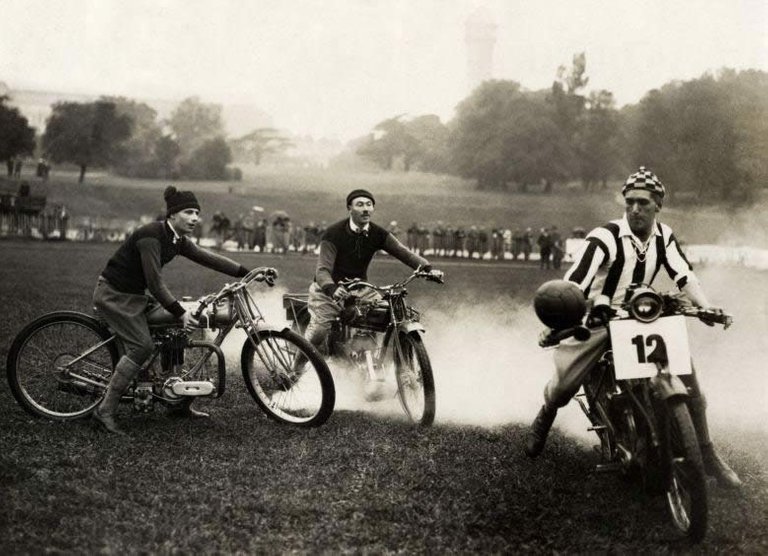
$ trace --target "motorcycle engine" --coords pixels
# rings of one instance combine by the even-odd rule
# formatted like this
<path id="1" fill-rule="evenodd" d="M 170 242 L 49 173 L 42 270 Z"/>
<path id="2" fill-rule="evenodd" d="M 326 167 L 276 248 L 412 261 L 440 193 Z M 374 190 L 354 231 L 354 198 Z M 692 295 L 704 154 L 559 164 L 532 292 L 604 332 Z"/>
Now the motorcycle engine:
<path id="1" fill-rule="evenodd" d="M 185 381 L 178 377 L 171 377 L 165 381 L 162 390 L 164 397 L 171 399 L 179 399 L 185 397 L 191 397 L 208 396 L 214 394 L 216 389 L 213 383 L 209 381 Z"/>

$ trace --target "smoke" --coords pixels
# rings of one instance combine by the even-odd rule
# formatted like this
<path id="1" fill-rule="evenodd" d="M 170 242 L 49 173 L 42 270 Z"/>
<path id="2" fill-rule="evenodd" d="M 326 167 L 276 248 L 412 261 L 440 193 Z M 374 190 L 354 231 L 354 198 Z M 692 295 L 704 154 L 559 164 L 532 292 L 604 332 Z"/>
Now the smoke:
<path id="1" fill-rule="evenodd" d="M 529 425 L 543 402 L 543 390 L 553 371 L 552 351 L 538 348 L 537 337 L 542 328 L 529 304 L 521 304 L 509 296 L 491 300 L 461 302 L 448 309 L 428 309 L 422 319 L 426 329 L 424 340 L 434 369 L 437 403 L 436 422 L 490 427 L 512 423 Z M 710 328 L 692 319 L 689 323 L 691 349 L 701 386 L 708 400 L 710 426 L 717 434 L 739 429 L 768 433 L 768 371 L 762 357 L 768 352 L 768 294 L 763 286 L 765 273 L 746 269 L 713 267 L 699 270 L 698 274 L 712 302 L 735 315 L 735 325 L 724 332 L 721 327 Z M 391 377 L 387 380 L 388 397 L 386 401 L 369 402 L 364 399 L 361 376 L 332 359 L 330 365 L 337 388 L 337 409 L 366 412 L 402 418 L 403 412 L 394 396 L 395 386 Z M 575 401 L 559 411 L 555 426 L 563 432 L 592 442 L 595 436 L 586 430 L 588 423 Z M 283 290 L 276 288 L 259 293 L 257 301 L 269 323 L 279 325 L 287 323 L 282 303 Z M 224 346 L 230 366 L 237 366 L 243 337 L 233 333 Z"/>

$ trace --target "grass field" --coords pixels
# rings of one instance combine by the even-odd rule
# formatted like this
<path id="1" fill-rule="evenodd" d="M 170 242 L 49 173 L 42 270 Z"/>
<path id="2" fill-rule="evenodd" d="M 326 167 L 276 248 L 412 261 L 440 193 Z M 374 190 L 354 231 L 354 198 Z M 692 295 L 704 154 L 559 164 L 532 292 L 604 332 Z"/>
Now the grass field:
<path id="1" fill-rule="evenodd" d="M 436 553 L 594 553 L 676 553 L 692 550 L 675 539 L 661 499 L 649 499 L 634 484 L 590 472 L 595 462 L 585 420 L 570 406 L 558 416 L 557 428 L 543 456 L 533 464 L 522 453 L 522 433 L 535 412 L 551 367 L 550 354 L 535 347 L 538 328 L 528 300 L 539 283 L 556 275 L 524 264 L 457 263 L 437 262 L 448 273 L 445 286 L 417 282 L 411 290 L 413 304 L 424 312 L 425 340 L 435 367 L 438 400 L 436 425 L 424 431 L 407 425 L 397 411 L 362 402 L 340 384 L 338 410 L 322 428 L 306 431 L 277 425 L 263 417 L 240 381 L 236 345 L 227 349 L 230 384 L 223 399 L 203 404 L 213 417 L 204 423 L 168 419 L 161 410 L 144 416 L 122 409 L 120 417 L 131 437 L 127 439 L 102 435 L 87 422 L 52 423 L 30 417 L 15 403 L 6 386 L 0 389 L 0 553 Z M 766 553 L 768 549 L 768 439 L 764 363 L 767 302 L 764 273 L 708 268 L 700 273 L 711 293 L 737 315 L 736 325 L 725 334 L 702 326 L 692 330 L 693 350 L 701 364 L 700 379 L 709 396 L 713 436 L 747 484 L 739 495 L 712 489 L 709 535 L 695 553 Z M 5 317 L 0 322 L 0 361 L 4 362 L 12 337 L 29 319 L 56 308 L 88 311 L 94 281 L 115 245 L 1 241 L 0 294 Z M 312 257 L 235 254 L 246 266 L 271 265 L 282 271 L 278 287 L 264 292 L 263 306 L 271 320 L 281 321 L 280 293 L 306 289 L 314 264 Z M 199 295 L 217 289 L 226 278 L 181 260 L 166 267 L 167 282 L 176 294 Z M 375 261 L 370 278 L 383 283 L 402 276 L 405 269 L 390 260 Z"/>
<path id="2" fill-rule="evenodd" d="M 345 216 L 344 197 L 354 188 L 368 188 L 377 198 L 376 222 L 385 224 L 395 219 L 404 231 L 412 222 L 434 225 L 439 221 L 456 226 L 477 226 L 539 229 L 556 224 L 565 236 L 576 226 L 590 228 L 620 216 L 623 208 L 617 196 L 619 183 L 611 183 L 611 192 L 582 193 L 578 188 L 560 187 L 555 195 L 476 190 L 472 182 L 453 177 L 419 173 L 357 173 L 312 169 L 275 169 L 247 168 L 242 182 L 175 182 L 176 187 L 195 191 L 203 205 L 203 218 L 210 224 L 210 216 L 216 211 L 224 211 L 232 220 L 255 205 L 263 207 L 267 216 L 274 210 L 286 210 L 296 222 L 324 221 L 331 223 Z M 168 181 L 130 179 L 96 172 L 87 175 L 85 184 L 78 184 L 76 171 L 55 170 L 47 184 L 31 177 L 32 194 L 48 196 L 49 203 L 64 203 L 73 217 L 81 216 L 134 219 L 141 215 L 153 216 L 163 211 L 162 192 Z M 722 243 L 768 248 L 768 201 L 764 200 L 755 207 L 748 210 L 678 206 L 669 201 L 661 213 L 663 221 L 673 226 L 678 236 L 687 243 L 703 244 Z M 0 177 L 0 192 L 18 190 L 18 183 Z"/>

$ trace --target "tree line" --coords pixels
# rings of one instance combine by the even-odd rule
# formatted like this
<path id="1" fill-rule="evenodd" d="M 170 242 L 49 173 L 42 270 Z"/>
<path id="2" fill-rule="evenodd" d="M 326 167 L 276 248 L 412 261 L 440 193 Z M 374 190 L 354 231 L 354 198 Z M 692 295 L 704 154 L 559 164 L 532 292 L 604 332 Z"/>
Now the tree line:
<path id="1" fill-rule="evenodd" d="M 72 163 L 80 168 L 79 182 L 83 182 L 89 167 L 108 167 L 118 174 L 131 177 L 173 179 L 240 179 L 239 169 L 227 166 L 236 158 L 248 159 L 258 164 L 265 154 L 287 149 L 292 144 L 273 128 L 259 128 L 239 138 L 226 139 L 221 105 L 203 103 L 196 96 L 183 100 L 166 120 L 159 120 L 157 111 L 145 103 L 122 97 L 103 97 L 93 102 L 55 102 L 40 140 L 39 150 L 45 158 L 57 163 Z M 18 109 L 8 105 L 8 96 L 0 97 L 0 160 L 10 160 L 17 156 L 31 156 L 37 149 L 36 133 Z"/>
<path id="2" fill-rule="evenodd" d="M 688 81 L 671 82 L 646 94 L 639 103 L 618 109 L 610 90 L 587 91 L 586 57 L 583 53 L 575 55 L 571 65 L 560 67 L 550 89 L 528 92 L 517 81 L 487 80 L 457 105 L 455 117 L 444 125 L 436 115 L 423 115 L 408 119 L 403 114 L 384 120 L 356 144 L 356 153 L 384 169 L 418 170 L 453 174 L 476 180 L 478 188 L 526 191 L 533 186 L 547 193 L 558 183 L 580 183 L 585 190 L 605 188 L 609 179 L 622 177 L 640 165 L 651 167 L 669 186 L 670 196 L 707 202 L 748 203 L 754 200 L 759 189 L 768 186 L 768 73 L 754 70 L 743 71 L 725 70 Z"/>
<path id="3" fill-rule="evenodd" d="M 380 122 L 368 135 L 351 143 L 355 152 L 385 170 L 398 169 L 452 174 L 475 180 L 479 188 L 527 191 L 534 186 L 548 193 L 555 184 L 579 182 L 586 191 L 606 187 L 607 182 L 643 164 L 653 169 L 668 184 L 671 197 L 737 204 L 750 203 L 768 182 L 768 72 L 723 70 L 688 81 L 675 81 L 647 93 L 638 103 L 618 109 L 609 90 L 587 91 L 586 55 L 574 55 L 571 65 L 559 67 L 550 89 L 531 91 L 512 80 L 487 80 L 458 104 L 454 118 L 445 124 L 436 115 L 397 115 Z M 196 96 L 183 100 L 167 119 L 161 120 L 148 104 L 121 97 L 104 97 L 90 103 L 62 102 L 54 104 L 43 135 L 38 138 L 25 117 L 0 96 L 0 161 L 39 151 L 53 162 L 77 164 L 82 182 L 89 167 L 109 167 L 119 174 L 131 177 L 173 179 L 239 179 L 239 170 L 229 166 L 233 159 L 260 163 L 265 155 L 284 151 L 294 145 L 274 128 L 260 128 L 232 140 L 225 136 L 221 105 L 202 103 Z"/>

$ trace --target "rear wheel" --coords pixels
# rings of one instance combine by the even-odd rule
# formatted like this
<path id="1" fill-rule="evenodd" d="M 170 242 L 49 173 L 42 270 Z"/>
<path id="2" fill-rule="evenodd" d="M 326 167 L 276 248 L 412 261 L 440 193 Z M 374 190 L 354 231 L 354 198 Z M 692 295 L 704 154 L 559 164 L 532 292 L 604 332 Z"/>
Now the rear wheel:
<path id="1" fill-rule="evenodd" d="M 75 419 L 89 414 L 99 404 L 118 358 L 116 345 L 109 332 L 92 316 L 74 312 L 57 312 L 42 316 L 25 327 L 15 338 L 10 348 L 7 360 L 7 376 L 10 388 L 15 398 L 24 409 L 33 415 L 63 421 Z"/>
<path id="2" fill-rule="evenodd" d="M 420 336 L 416 333 L 399 333 L 399 341 L 392 346 L 395 365 L 395 374 L 398 387 L 398 396 L 405 412 L 412 421 L 423 426 L 428 426 L 433 423 L 435 415 L 435 387 L 431 364 L 426 349 Z"/>
<path id="3" fill-rule="evenodd" d="M 329 368 L 320 354 L 307 340 L 291 330 L 258 332 L 244 344 L 241 358 L 242 370 L 248 391 L 262 410 L 272 419 L 281 422 L 306 427 L 319 426 L 327 420 L 333 411 L 335 403 L 335 387 Z"/>
<path id="4" fill-rule="evenodd" d="M 683 400 L 671 400 L 668 404 L 668 435 L 666 445 L 668 449 L 669 469 L 667 480 L 667 502 L 674 525 L 693 542 L 700 542 L 706 534 L 708 513 L 706 482 L 702 458 L 697 437 L 687 406 Z"/>

